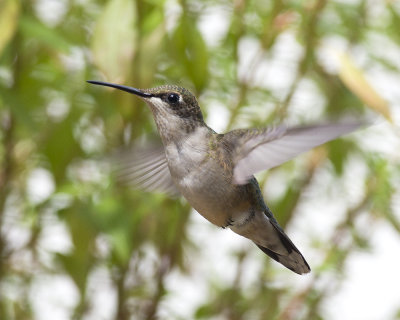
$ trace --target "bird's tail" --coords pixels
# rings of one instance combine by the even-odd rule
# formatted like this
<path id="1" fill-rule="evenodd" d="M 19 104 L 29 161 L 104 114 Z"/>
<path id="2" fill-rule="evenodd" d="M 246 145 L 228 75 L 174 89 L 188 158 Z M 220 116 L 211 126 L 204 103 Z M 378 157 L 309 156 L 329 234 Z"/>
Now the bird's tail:
<path id="1" fill-rule="evenodd" d="M 311 269 L 305 259 L 296 247 L 292 244 L 293 245 L 292 250 L 288 255 L 283 255 L 276 253 L 265 247 L 257 245 L 260 249 L 270 257 L 283 265 L 294 272 L 298 274 L 302 274 L 309 273 Z"/>
<path id="2" fill-rule="evenodd" d="M 300 252 L 297 248 L 285 233 L 273 216 L 269 209 L 265 207 L 265 210 L 256 212 L 252 214 L 250 213 L 245 222 L 240 224 L 236 223 L 230 227 L 233 231 L 253 241 L 263 252 L 295 273 L 302 274 L 310 272 L 310 267 Z"/>
<path id="3" fill-rule="evenodd" d="M 276 252 L 261 245 L 256 244 L 260 249 L 270 257 L 283 265 L 289 269 L 296 273 L 301 274 L 309 273 L 311 270 L 307 262 L 301 253 L 279 225 L 276 220 L 271 216 L 269 221 L 270 221 L 276 234 L 279 238 L 281 246 L 282 246 L 287 250 L 280 250 Z"/>

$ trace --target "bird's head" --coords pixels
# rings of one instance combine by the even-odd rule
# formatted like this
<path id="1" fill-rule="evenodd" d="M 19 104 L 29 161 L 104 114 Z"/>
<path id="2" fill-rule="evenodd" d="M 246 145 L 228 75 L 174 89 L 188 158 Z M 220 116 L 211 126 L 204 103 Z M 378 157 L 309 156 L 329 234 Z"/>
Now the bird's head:
<path id="1" fill-rule="evenodd" d="M 92 84 L 107 86 L 128 92 L 139 97 L 147 103 L 151 109 L 157 121 L 157 118 L 162 117 L 166 120 L 174 118 L 179 118 L 183 120 L 187 120 L 197 122 L 203 122 L 203 117 L 197 101 L 194 95 L 188 90 L 182 87 L 172 85 L 168 85 L 147 89 L 139 89 L 121 85 L 98 81 L 86 81 Z"/>

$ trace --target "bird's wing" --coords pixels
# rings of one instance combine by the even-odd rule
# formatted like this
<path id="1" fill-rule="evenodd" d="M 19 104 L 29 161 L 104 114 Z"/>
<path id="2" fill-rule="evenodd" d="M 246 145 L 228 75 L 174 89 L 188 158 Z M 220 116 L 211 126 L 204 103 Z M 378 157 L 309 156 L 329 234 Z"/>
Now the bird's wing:
<path id="1" fill-rule="evenodd" d="M 317 125 L 311 126 L 289 128 L 282 126 L 264 129 L 240 130 L 229 133 L 232 136 L 227 139 L 235 139 L 234 160 L 235 165 L 234 170 L 234 181 L 238 184 L 246 184 L 252 175 L 260 171 L 269 169 L 279 165 L 312 148 L 350 132 L 361 126 L 363 123 L 344 123 Z"/>
<path id="2" fill-rule="evenodd" d="M 179 193 L 172 180 L 164 149 L 162 145 L 150 144 L 152 145 L 139 146 L 135 146 L 128 150 L 120 151 L 115 157 L 117 179 L 121 182 L 143 190 L 153 192 L 153 191 L 165 193 L 171 196 L 177 196 Z"/>

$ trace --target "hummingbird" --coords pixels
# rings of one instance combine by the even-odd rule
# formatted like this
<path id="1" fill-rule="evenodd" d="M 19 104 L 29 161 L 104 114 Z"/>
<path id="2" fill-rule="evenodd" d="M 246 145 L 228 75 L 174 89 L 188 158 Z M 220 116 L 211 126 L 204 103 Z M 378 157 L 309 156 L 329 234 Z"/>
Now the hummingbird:
<path id="1" fill-rule="evenodd" d="M 264 201 L 262 193 L 254 174 L 262 170 L 266 170 L 279 165 L 312 148 L 350 132 L 359 127 L 362 123 L 345 123 L 323 124 L 295 127 L 289 127 L 282 125 L 264 128 L 238 129 L 222 134 L 217 133 L 206 124 L 196 98 L 188 89 L 173 85 L 166 85 L 148 89 L 139 89 L 122 85 L 99 81 L 86 81 L 92 84 L 112 87 L 135 95 L 143 100 L 151 109 L 163 145 L 150 147 L 134 158 L 129 165 L 129 171 L 137 185 L 147 190 L 181 194 L 195 210 L 214 225 L 224 228 L 229 228 L 234 232 L 252 241 L 267 255 L 297 274 L 304 274 L 310 272 L 310 268 L 304 257 L 283 230 Z"/>

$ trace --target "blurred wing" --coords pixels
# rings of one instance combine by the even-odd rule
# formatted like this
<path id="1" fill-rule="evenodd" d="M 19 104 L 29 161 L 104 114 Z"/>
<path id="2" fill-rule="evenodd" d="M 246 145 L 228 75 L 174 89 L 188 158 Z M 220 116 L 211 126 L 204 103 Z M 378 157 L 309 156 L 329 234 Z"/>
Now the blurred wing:
<path id="1" fill-rule="evenodd" d="M 340 124 L 331 124 L 292 128 L 278 127 L 257 132 L 257 134 L 249 134 L 248 140 L 245 133 L 242 138 L 242 146 L 237 149 L 237 153 L 235 157 L 234 179 L 237 184 L 244 184 L 256 173 L 263 170 L 266 170 L 279 165 L 312 148 L 350 132 L 361 126 L 362 123 L 344 123 Z"/>
<path id="2" fill-rule="evenodd" d="M 152 192 L 155 191 L 165 193 L 171 196 L 175 196 L 179 194 L 172 180 L 164 150 L 163 145 L 147 145 L 149 146 L 134 147 L 130 150 L 123 151 L 118 154 L 115 162 L 117 167 L 117 179 L 121 182 L 137 188 Z"/>

